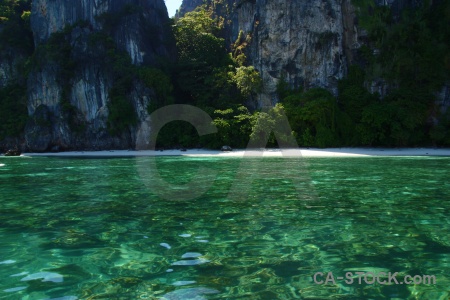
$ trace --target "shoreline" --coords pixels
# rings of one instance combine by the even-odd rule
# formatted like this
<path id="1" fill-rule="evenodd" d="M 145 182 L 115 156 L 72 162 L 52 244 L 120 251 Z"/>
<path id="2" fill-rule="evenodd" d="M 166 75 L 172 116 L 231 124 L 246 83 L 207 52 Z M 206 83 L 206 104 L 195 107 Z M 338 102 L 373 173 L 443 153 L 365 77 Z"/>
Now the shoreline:
<path id="1" fill-rule="evenodd" d="M 208 157 L 257 157 L 261 156 L 266 157 L 362 157 L 373 157 L 380 156 L 384 157 L 391 156 L 439 156 L 450 157 L 450 148 L 441 149 L 427 148 L 327 148 L 323 149 L 315 148 L 298 148 L 294 149 L 237 149 L 230 152 L 223 152 L 219 150 L 197 149 L 189 149 L 185 151 L 177 150 L 166 150 L 162 151 L 148 150 L 115 150 L 93 151 L 74 151 L 51 153 L 52 152 L 42 153 L 24 153 L 20 156 L 35 157 L 129 157 L 164 156 Z"/>

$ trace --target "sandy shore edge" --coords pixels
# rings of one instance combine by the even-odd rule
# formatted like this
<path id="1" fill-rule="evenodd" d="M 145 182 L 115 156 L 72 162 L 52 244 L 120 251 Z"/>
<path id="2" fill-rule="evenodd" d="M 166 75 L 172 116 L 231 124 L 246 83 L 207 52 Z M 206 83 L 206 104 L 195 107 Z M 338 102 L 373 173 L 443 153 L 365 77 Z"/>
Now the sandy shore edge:
<path id="1" fill-rule="evenodd" d="M 293 156 L 302 157 L 356 157 L 379 156 L 450 156 L 450 149 L 416 148 L 399 148 L 393 149 L 387 148 L 383 149 L 379 148 L 329 148 L 325 149 L 303 148 L 291 149 L 284 150 L 276 149 L 258 149 L 248 150 L 240 149 L 229 152 L 222 152 L 217 150 L 197 149 L 190 149 L 186 151 L 174 150 L 156 151 L 148 150 L 134 151 L 120 150 L 98 151 L 78 151 L 51 153 L 24 153 L 23 156 L 37 157 L 41 156 L 46 157 L 128 157 L 151 156 L 187 156 L 198 157 L 207 156 L 230 157 L 258 157 L 256 156 L 271 157 Z"/>

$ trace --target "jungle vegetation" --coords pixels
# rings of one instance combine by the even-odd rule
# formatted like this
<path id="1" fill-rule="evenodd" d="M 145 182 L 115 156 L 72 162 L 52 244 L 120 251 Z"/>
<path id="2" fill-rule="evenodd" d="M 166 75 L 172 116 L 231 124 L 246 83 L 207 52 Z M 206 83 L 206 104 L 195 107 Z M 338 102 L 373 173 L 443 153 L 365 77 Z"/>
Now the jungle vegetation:
<path id="1" fill-rule="evenodd" d="M 105 31 L 92 34 L 92 43 L 104 52 L 113 75 L 114 85 L 110 92 L 109 134 L 116 135 L 136 123 L 136 116 L 127 97 L 134 81 L 139 80 L 154 91 L 154 100 L 147 109 L 149 113 L 165 105 L 177 103 L 195 105 L 210 114 L 218 130 L 218 134 L 200 137 L 191 125 L 183 121 L 173 122 L 163 127 L 158 139 L 158 147 L 201 147 L 218 148 L 225 144 L 239 149 L 246 147 L 250 139 L 268 140 L 268 146 L 277 147 L 274 135 L 263 136 L 274 128 L 281 117 L 286 115 L 297 143 L 305 147 L 370 146 L 402 147 L 407 146 L 450 146 L 450 110 L 441 111 L 437 102 L 438 93 L 450 80 L 450 2 L 434 0 L 432 5 L 424 1 L 422 5 L 405 10 L 397 15 L 388 6 L 375 6 L 371 0 L 353 0 L 358 12 L 359 26 L 367 31 L 367 42 L 358 51 L 359 62 L 349 67 L 348 75 L 339 82 L 338 97 L 321 88 L 306 89 L 292 87 L 281 77 L 277 90 L 279 104 L 269 109 L 257 109 L 256 97 L 263 87 L 259 72 L 248 63 L 246 48 L 252 38 L 242 32 L 231 46 L 225 44 L 224 33 L 225 20 L 207 7 L 203 7 L 171 21 L 178 54 L 177 63 L 166 62 L 158 67 L 134 66 L 127 54 L 119 51 L 109 35 L 111 18 L 104 18 Z M 66 40 L 74 26 L 88 26 L 80 23 L 54 34 L 45 45 L 34 48 L 29 20 L 31 0 L 5 0 L 0 3 L 0 54 L 3 59 L 11 59 L 12 53 L 21 57 L 17 79 L 0 89 L 0 139 L 21 136 L 27 120 L 26 99 L 26 79 L 31 69 L 38 64 L 58 63 L 63 90 L 68 91 L 75 62 L 70 59 L 72 50 Z M 69 120 L 75 111 L 63 94 L 61 104 Z M 382 96 L 370 87 L 373 82 L 382 82 L 386 89 Z M 82 132 L 83 127 L 76 123 L 72 124 L 74 131 Z"/>

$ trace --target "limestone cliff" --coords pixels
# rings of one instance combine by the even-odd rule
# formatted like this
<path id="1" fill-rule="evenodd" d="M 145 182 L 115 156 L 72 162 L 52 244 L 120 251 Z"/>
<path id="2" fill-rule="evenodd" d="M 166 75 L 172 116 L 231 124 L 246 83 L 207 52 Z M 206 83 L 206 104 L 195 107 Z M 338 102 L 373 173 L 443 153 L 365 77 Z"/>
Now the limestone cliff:
<path id="1" fill-rule="evenodd" d="M 38 151 L 80 149 L 145 148 L 151 131 L 147 107 L 156 103 L 161 98 L 156 89 L 161 79 L 152 70 L 143 77 L 155 75 L 152 80 L 145 80 L 137 69 L 159 68 L 160 62 L 173 61 L 176 56 L 176 49 L 164 0 L 29 0 L 28 5 L 32 5 L 30 23 L 26 23 L 31 47 L 19 50 L 0 40 L 0 88 L 16 83 L 15 91 L 21 90 L 20 97 L 26 103 L 29 117 L 24 134 L 5 143 L 0 140 L 0 148 L 20 144 L 29 151 Z M 359 27 L 352 0 L 183 0 L 178 17 L 205 3 L 209 5 L 217 15 L 224 18 L 224 37 L 230 50 L 239 37 L 249 64 L 254 66 L 261 74 L 263 81 L 263 91 L 258 96 L 258 106 L 271 106 L 277 101 L 276 85 L 283 79 L 292 87 L 323 87 L 337 95 L 337 81 L 346 76 L 349 64 L 360 63 L 360 47 L 368 42 L 367 33 Z M 374 0 L 377 5 L 391 6 L 394 18 L 399 16 L 404 8 L 418 6 L 423 0 Z M 386 93 L 386 82 L 372 78 L 368 86 L 371 92 Z M 450 83 L 437 95 L 444 110 L 450 105 Z M 118 125 L 118 119 L 126 121 Z M 4 25 L 0 24 L 0 34 Z M 25 104 L 20 104 L 25 111 Z"/>
<path id="2" fill-rule="evenodd" d="M 227 42 L 231 45 L 237 38 L 241 30 L 247 38 L 248 45 L 246 51 L 249 61 L 262 74 L 264 90 L 260 97 L 260 105 L 269 105 L 276 102 L 276 86 L 280 79 L 284 78 L 291 86 L 296 87 L 302 86 L 308 88 L 314 86 L 323 87 L 337 93 L 337 80 L 343 77 L 346 72 L 346 68 L 343 5 L 346 1 L 330 0 L 287 1 L 283 0 L 271 1 L 266 0 L 246 1 L 236 1 L 230 0 L 220 4 L 214 4 L 216 10 L 220 15 L 229 14 L 225 17 L 230 20 L 227 30 Z M 183 0 L 182 8 L 192 7 L 191 0 Z"/>
<path id="3" fill-rule="evenodd" d="M 4 87 L 18 76 L 18 66 L 17 68 L 18 63 L 22 60 L 22 57 L 16 53 L 14 53 L 12 49 L 11 50 L 0 53 L 0 88 Z"/>
<path id="4" fill-rule="evenodd" d="M 248 45 L 246 51 L 249 61 L 261 74 L 263 79 L 264 90 L 260 97 L 260 105 L 269 105 L 277 102 L 276 87 L 279 80 L 283 78 L 293 87 L 323 87 L 337 95 L 337 82 L 346 75 L 348 66 L 358 60 L 357 50 L 366 40 L 365 31 L 357 27 L 357 20 L 354 8 L 349 0 L 297 0 L 293 1 L 279 0 L 228 0 L 224 1 L 206 1 L 213 8 L 216 14 L 225 18 L 227 44 L 230 45 L 236 41 L 241 30 L 246 37 Z M 419 1 L 391 0 L 387 1 L 375 0 L 377 5 L 388 5 L 393 7 L 394 13 L 399 13 L 404 7 L 414 5 Z M 184 0 L 180 10 L 180 15 L 194 9 L 200 3 L 205 1 L 191 0 Z M 374 83 L 373 89 L 382 88 Z"/>
<path id="5" fill-rule="evenodd" d="M 195 10 L 195 8 L 196 8 L 204 4 L 204 1 L 202 0 L 193 0 L 189 1 L 183 1 L 181 6 L 177 12 L 177 17 L 183 16 L 186 12 L 189 12 Z"/>
<path id="6" fill-rule="evenodd" d="M 83 22 L 88 23 L 91 31 L 99 31 L 108 27 L 114 27 L 113 37 L 119 47 L 127 51 L 131 56 L 133 63 L 140 64 L 145 61 L 153 63 L 158 55 L 166 56 L 174 50 L 164 45 L 163 40 L 169 33 L 166 26 L 169 21 L 168 15 L 164 0 L 88 0 L 76 1 L 64 0 L 60 1 L 34 0 L 32 6 L 31 24 L 36 44 L 44 43 L 54 33 L 62 30 L 68 26 Z M 150 36 L 153 32 L 157 36 Z M 156 37 L 150 41 L 149 37 Z"/>
<path id="7" fill-rule="evenodd" d="M 127 89 L 121 93 L 122 101 L 131 105 L 136 121 L 117 132 L 112 132 L 108 127 L 111 99 L 111 89 L 119 84 L 129 74 L 120 74 L 128 70 L 115 71 L 118 58 L 125 59 L 117 53 L 127 53 L 133 65 L 156 66 L 159 60 L 169 60 L 174 58 L 175 48 L 171 35 L 167 10 L 163 0 L 84 0 L 80 1 L 64 0 L 57 1 L 45 0 L 36 0 L 32 2 L 31 25 L 37 50 L 33 58 L 33 64 L 28 81 L 28 112 L 31 117 L 26 127 L 25 134 L 27 146 L 32 151 L 46 151 L 52 149 L 123 149 L 141 147 L 150 134 L 147 107 L 154 96 L 154 91 L 134 77 L 127 77 Z"/>

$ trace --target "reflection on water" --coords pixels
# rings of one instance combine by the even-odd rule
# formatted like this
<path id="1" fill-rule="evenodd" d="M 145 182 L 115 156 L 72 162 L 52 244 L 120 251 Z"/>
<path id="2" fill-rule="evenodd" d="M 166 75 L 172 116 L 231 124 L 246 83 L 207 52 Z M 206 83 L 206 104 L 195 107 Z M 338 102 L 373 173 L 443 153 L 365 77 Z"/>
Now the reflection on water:
<path id="1" fill-rule="evenodd" d="M 147 172 L 149 158 L 105 159 L 9 159 L 7 165 L 0 169 L 0 299 L 237 299 L 437 299 L 448 299 L 450 291 L 450 158 L 341 158 L 297 159 L 267 158 L 261 159 L 160 157 L 155 160 L 156 169 Z M 387 285 L 347 284 L 341 281 L 328 285 L 315 285 L 312 278 L 315 272 L 330 272 L 343 277 L 346 272 L 399 272 L 400 276 L 409 275 L 436 275 L 437 285 Z M 157 171 L 170 188 L 183 190 L 183 184 L 190 183 L 193 187 L 209 182 L 207 192 L 194 200 L 176 201 L 167 200 L 148 182 Z M 213 178 L 202 177 L 200 168 L 212 169 Z"/>

